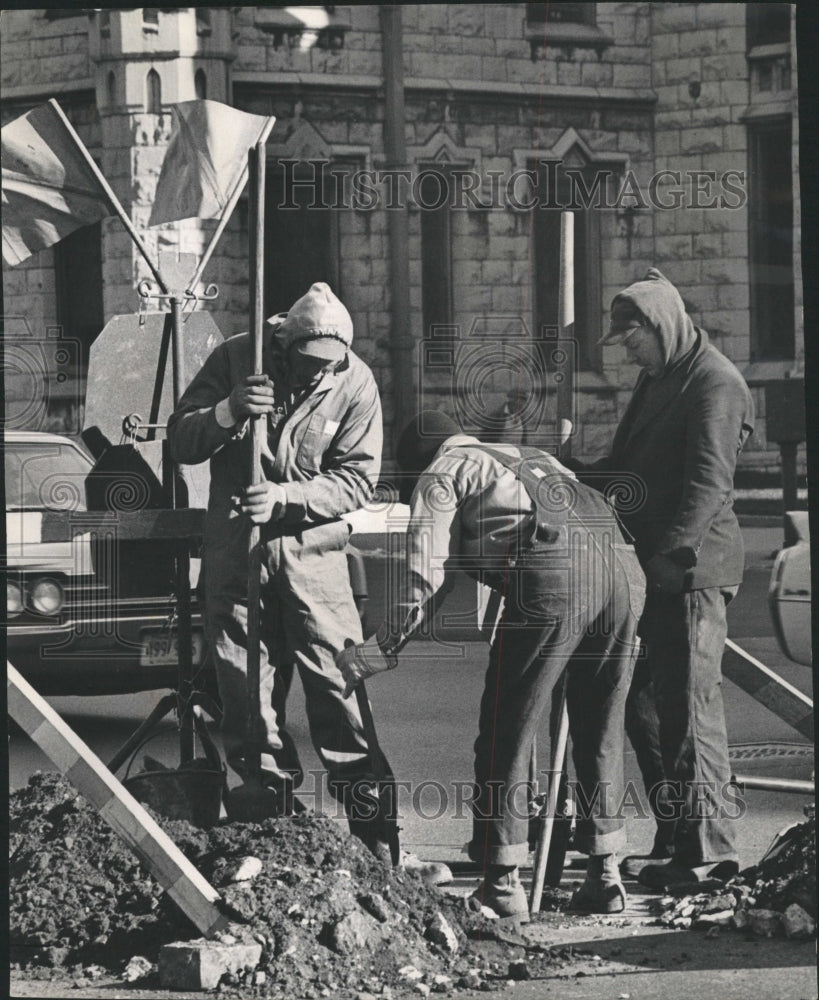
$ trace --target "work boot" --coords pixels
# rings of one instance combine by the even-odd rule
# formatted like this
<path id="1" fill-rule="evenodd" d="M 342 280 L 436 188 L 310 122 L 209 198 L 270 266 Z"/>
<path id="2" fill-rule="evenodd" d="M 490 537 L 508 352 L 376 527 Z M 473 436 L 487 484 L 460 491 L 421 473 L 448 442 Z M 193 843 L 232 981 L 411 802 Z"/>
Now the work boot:
<path id="1" fill-rule="evenodd" d="M 414 854 L 402 850 L 400 854 L 399 868 L 418 875 L 425 884 L 435 886 L 448 884 L 453 881 L 453 876 L 449 867 L 444 863 L 432 861 L 424 861 Z"/>
<path id="2" fill-rule="evenodd" d="M 624 911 L 627 897 L 618 870 L 616 854 L 611 853 L 603 855 L 593 855 L 589 857 L 585 880 L 572 896 L 570 905 L 572 909 L 598 913 L 619 913 Z"/>
<path id="3" fill-rule="evenodd" d="M 624 857 L 619 866 L 620 874 L 626 878 L 637 879 L 641 870 L 654 861 L 669 860 L 672 856 L 671 852 L 665 844 L 656 840 L 650 853 L 646 855 L 631 855 Z"/>
<path id="4" fill-rule="evenodd" d="M 637 878 L 640 883 L 649 888 L 662 891 L 671 886 L 681 884 L 692 884 L 711 880 L 726 881 L 738 874 L 739 868 L 736 861 L 702 862 L 691 866 L 674 859 L 662 865 L 651 865 L 644 867 Z"/>
<path id="5" fill-rule="evenodd" d="M 529 907 L 524 889 L 520 881 L 517 866 L 488 865 L 484 880 L 474 892 L 470 898 L 481 906 L 485 906 L 491 909 L 501 918 L 512 917 L 522 922 L 529 922 Z"/>

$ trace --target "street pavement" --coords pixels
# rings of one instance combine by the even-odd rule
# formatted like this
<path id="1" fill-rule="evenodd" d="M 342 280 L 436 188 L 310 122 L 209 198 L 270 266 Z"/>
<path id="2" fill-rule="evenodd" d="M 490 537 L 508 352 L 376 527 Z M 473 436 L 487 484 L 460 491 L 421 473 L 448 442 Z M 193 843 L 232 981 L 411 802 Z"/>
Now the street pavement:
<path id="1" fill-rule="evenodd" d="M 497 995 L 524 1000 L 546 997 L 603 998 L 701 998 L 773 1000 L 811 1000 L 816 994 L 814 946 L 781 940 L 748 942 L 739 934 L 726 933 L 714 942 L 695 932 L 673 932 L 651 925 L 647 896 L 634 895 L 625 918 L 553 917 L 540 930 L 552 944 L 566 943 L 599 956 L 573 965 L 546 981 L 518 983 Z M 426 858 L 462 863 L 470 826 L 467 790 L 472 778 L 472 750 L 487 654 L 486 646 L 476 642 L 443 644 L 421 639 L 408 645 L 396 670 L 372 679 L 369 688 L 381 741 L 398 779 L 403 846 Z M 803 737 L 727 680 L 724 686 L 727 723 L 735 770 L 746 774 L 807 779 L 813 775 L 812 749 Z M 767 588 L 775 551 L 782 545 L 781 528 L 752 526 L 742 529 L 746 544 L 746 573 L 743 587 L 729 609 L 729 637 L 812 697 L 811 669 L 789 662 L 777 646 L 767 607 Z M 104 760 L 108 759 L 156 703 L 162 691 L 102 698 L 53 698 L 48 700 Z M 779 829 L 801 820 L 808 797 L 778 792 L 747 791 L 745 816 L 737 826 L 742 865 L 758 861 Z M 300 794 L 307 804 L 334 813 L 309 738 L 300 684 L 293 684 L 287 722 L 300 751 L 308 777 Z M 25 736 L 12 732 L 9 743 L 10 787 L 21 787 L 34 769 L 54 769 Z M 647 816 L 628 815 L 629 853 L 642 853 L 650 847 L 654 824 Z M 172 766 L 177 762 L 176 733 L 168 721 L 145 751 Z M 643 791 L 632 750 L 626 749 L 626 778 Z M 545 724 L 539 738 L 539 768 L 547 768 L 548 731 Z M 457 878 L 454 891 L 464 895 L 475 883 L 474 875 Z M 567 866 L 563 886 L 570 889 L 583 874 L 579 869 Z M 36 995 L 36 986 L 19 984 L 19 995 Z M 113 996 L 107 991 L 72 993 L 76 996 Z M 128 996 L 151 995 L 129 989 Z"/>
<path id="2" fill-rule="evenodd" d="M 448 860 L 465 860 L 461 850 L 471 834 L 467 792 L 472 776 L 472 751 L 488 649 L 482 642 L 454 642 L 444 645 L 427 639 L 411 642 L 402 655 L 398 669 L 371 679 L 368 686 L 381 743 L 401 784 L 399 794 L 404 844 L 422 856 Z M 813 767 L 811 748 L 800 734 L 727 680 L 724 686 L 728 732 L 736 772 L 774 777 L 811 778 Z M 767 590 L 774 554 L 781 544 L 781 529 L 773 527 L 745 527 L 746 571 L 743 586 L 729 609 L 729 637 L 812 697 L 811 670 L 788 660 L 777 646 L 767 606 Z M 145 692 L 126 696 L 49 698 L 51 703 L 104 760 L 108 760 L 164 693 Z M 805 797 L 777 792 L 747 791 L 747 816 L 738 824 L 742 862 L 749 864 L 757 860 L 779 828 L 801 819 Z M 300 750 L 307 777 L 300 793 L 306 803 L 333 814 L 334 804 L 327 795 L 320 764 L 310 744 L 301 686 L 295 681 L 288 706 L 288 726 Z M 50 763 L 23 735 L 13 731 L 9 742 L 10 788 L 21 787 L 34 769 L 51 769 Z M 169 719 L 145 751 L 172 766 L 176 763 L 176 735 Z M 628 821 L 629 851 L 639 853 L 651 844 L 654 822 L 636 812 Z M 539 735 L 538 770 L 548 768 L 548 725 L 545 719 Z M 626 747 L 626 778 L 643 792 L 632 750 Z"/>

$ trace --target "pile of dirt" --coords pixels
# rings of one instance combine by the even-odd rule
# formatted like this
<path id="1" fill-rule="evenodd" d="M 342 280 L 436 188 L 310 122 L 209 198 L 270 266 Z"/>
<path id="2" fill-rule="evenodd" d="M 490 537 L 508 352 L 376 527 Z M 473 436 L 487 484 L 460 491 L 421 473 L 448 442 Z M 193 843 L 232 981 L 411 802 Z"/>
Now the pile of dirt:
<path id="1" fill-rule="evenodd" d="M 531 967 L 555 964 L 565 956 L 527 952 L 524 940 L 495 935 L 498 951 L 491 969 L 469 938 L 492 938 L 487 922 L 460 901 L 424 884 L 416 875 L 385 866 L 330 819 L 309 813 L 255 824 L 225 823 L 205 832 L 186 823 L 155 817 L 170 837 L 219 892 L 230 918 L 264 947 L 259 969 L 245 981 L 226 981 L 221 988 L 237 987 L 243 996 L 341 996 L 344 990 L 384 993 L 386 989 L 445 992 L 453 987 L 504 982 L 525 956 Z M 90 966 L 121 973 L 133 956 L 143 956 L 154 970 L 162 944 L 198 937 L 197 932 L 95 810 L 57 775 L 39 773 L 10 798 L 10 901 L 11 961 L 19 968 Z"/>
<path id="2" fill-rule="evenodd" d="M 783 934 L 789 938 L 808 939 L 815 936 L 817 907 L 815 818 L 812 813 L 806 821 L 789 828 L 779 836 L 761 861 L 723 884 L 695 893 L 680 891 L 660 899 L 657 904 L 660 924 L 680 928 L 736 928 L 764 938 Z"/>

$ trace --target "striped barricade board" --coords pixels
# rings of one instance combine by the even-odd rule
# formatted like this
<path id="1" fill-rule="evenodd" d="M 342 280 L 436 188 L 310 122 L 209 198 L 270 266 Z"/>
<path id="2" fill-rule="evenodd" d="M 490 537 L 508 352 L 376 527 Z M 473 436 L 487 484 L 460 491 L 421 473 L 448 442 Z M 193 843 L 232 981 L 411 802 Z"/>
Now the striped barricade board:
<path id="1" fill-rule="evenodd" d="M 813 701 L 791 684 L 731 640 L 727 638 L 722 661 L 722 674 L 813 743 L 814 737 L 814 720 Z"/>

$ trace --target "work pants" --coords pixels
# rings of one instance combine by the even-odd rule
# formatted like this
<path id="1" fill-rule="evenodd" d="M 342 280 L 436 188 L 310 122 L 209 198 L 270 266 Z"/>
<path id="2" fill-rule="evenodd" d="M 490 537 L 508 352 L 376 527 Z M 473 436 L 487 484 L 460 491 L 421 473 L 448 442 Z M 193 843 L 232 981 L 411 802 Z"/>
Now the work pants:
<path id="1" fill-rule="evenodd" d="M 649 803 L 655 822 L 655 831 L 652 852 L 659 856 L 670 856 L 673 846 L 674 821 L 668 802 L 669 789 L 666 782 L 659 736 L 659 721 L 655 704 L 650 667 L 643 647 L 638 655 L 626 704 L 625 719 L 626 732 L 635 754 Z"/>
<path id="2" fill-rule="evenodd" d="M 647 786 L 656 784 L 659 761 L 661 788 L 654 801 L 672 825 L 672 849 L 675 859 L 686 866 L 737 859 L 734 824 L 738 806 L 729 790 L 730 770 L 722 690 L 721 664 L 727 632 L 726 605 L 738 591 L 737 587 L 704 589 L 674 594 L 651 590 L 639 628 L 646 650 L 644 674 L 649 678 L 653 699 L 642 691 L 639 710 L 630 717 L 629 735 Z"/>
<path id="3" fill-rule="evenodd" d="M 261 577 L 261 716 L 265 739 L 262 757 L 263 781 L 286 793 L 302 784 L 303 772 L 293 740 L 286 730 L 286 698 L 294 664 L 304 687 L 307 718 L 314 747 L 327 772 L 330 793 L 345 804 L 348 814 L 356 797 L 352 789 L 360 783 L 374 785 L 375 779 L 356 698 L 343 698 L 344 682 L 334 658 L 347 641 L 362 642 L 360 619 L 353 599 L 344 547 L 350 531 L 344 522 L 334 522 L 294 535 L 275 537 L 266 541 Z M 247 686 L 247 557 L 218 547 L 218 541 L 209 540 L 204 571 L 208 639 L 214 656 L 223 711 L 222 736 L 228 764 L 239 774 L 244 774 L 244 752 L 249 710 Z"/>
<path id="4" fill-rule="evenodd" d="M 528 858 L 528 783 L 531 748 L 542 715 L 550 706 L 553 687 L 567 668 L 567 699 L 579 804 L 575 844 L 581 852 L 598 855 L 620 850 L 626 839 L 622 813 L 624 712 L 637 646 L 636 631 L 644 600 L 645 579 L 631 547 L 590 537 L 582 546 L 560 556 L 547 546 L 536 546 L 519 558 L 508 573 L 505 609 L 490 652 L 475 747 L 476 798 L 473 807 L 473 836 L 468 849 L 472 860 L 493 865 L 522 865 Z"/>

